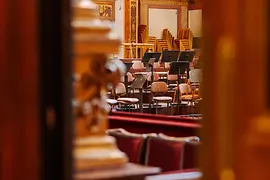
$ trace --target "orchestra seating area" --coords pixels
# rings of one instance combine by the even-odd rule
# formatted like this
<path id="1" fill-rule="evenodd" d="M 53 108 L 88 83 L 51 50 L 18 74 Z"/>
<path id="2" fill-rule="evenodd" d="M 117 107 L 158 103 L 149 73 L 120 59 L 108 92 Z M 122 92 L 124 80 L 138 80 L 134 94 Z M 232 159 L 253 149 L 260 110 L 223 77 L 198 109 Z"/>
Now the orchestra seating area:
<path id="1" fill-rule="evenodd" d="M 107 130 L 108 134 L 116 138 L 118 148 L 125 153 L 129 157 L 129 162 L 149 166 L 160 167 L 163 173 L 170 173 L 170 172 L 174 173 L 182 171 L 194 170 L 198 168 L 196 157 L 199 149 L 201 145 L 200 138 L 196 136 L 173 137 L 165 135 L 162 133 L 157 134 L 155 133 L 142 134 L 134 133 L 129 132 L 121 128 L 117 129 L 111 129 Z"/>
<path id="2" fill-rule="evenodd" d="M 201 68 L 194 68 L 198 62 L 199 55 L 193 50 L 189 51 L 164 51 L 163 53 L 153 52 L 147 52 L 142 59 L 129 59 L 129 62 L 122 60 L 126 65 L 127 69 L 127 73 L 121 77 L 121 82 L 109 89 L 108 94 L 109 99 L 107 101 L 112 107 L 116 111 L 140 112 L 143 113 L 175 115 L 199 113 L 198 107 L 202 98 L 200 95 L 200 81 L 202 74 Z M 173 59 L 169 58 L 173 55 Z"/>

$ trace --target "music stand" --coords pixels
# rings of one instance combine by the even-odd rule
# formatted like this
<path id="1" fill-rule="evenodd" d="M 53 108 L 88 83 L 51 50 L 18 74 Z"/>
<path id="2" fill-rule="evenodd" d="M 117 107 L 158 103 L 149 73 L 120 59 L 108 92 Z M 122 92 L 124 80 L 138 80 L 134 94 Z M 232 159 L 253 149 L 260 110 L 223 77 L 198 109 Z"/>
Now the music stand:
<path id="1" fill-rule="evenodd" d="M 155 62 L 159 62 L 158 61 L 161 55 L 161 53 L 157 52 L 146 52 L 143 57 L 142 60 L 143 63 L 148 63 L 151 58 L 155 59 Z"/>
<path id="2" fill-rule="evenodd" d="M 154 79 L 153 70 L 153 66 L 154 62 L 158 62 L 161 55 L 161 53 L 157 52 L 146 52 L 143 57 L 142 60 L 143 63 L 148 65 L 146 66 L 149 67 L 151 72 L 151 84 L 153 83 Z"/>
<path id="3" fill-rule="evenodd" d="M 171 67 L 169 73 L 170 74 L 178 75 L 177 76 L 177 80 L 178 78 L 177 83 L 177 104 L 179 107 L 180 101 L 179 103 L 180 92 L 179 85 L 181 80 L 180 76 L 184 74 L 185 74 L 185 73 L 189 68 L 189 62 L 185 61 L 176 61 L 178 62 L 173 62 L 171 63 Z"/>
<path id="4" fill-rule="evenodd" d="M 126 72 L 124 78 L 124 83 L 126 88 L 126 92 L 128 95 L 128 78 L 127 74 L 132 66 L 134 64 L 132 63 L 124 63 L 126 67 Z"/>
<path id="5" fill-rule="evenodd" d="M 179 60 L 177 61 L 185 61 L 192 62 L 193 59 L 196 53 L 195 51 L 182 51 L 180 54 Z"/>
<path id="6" fill-rule="evenodd" d="M 165 52 L 164 50 L 162 54 L 162 58 L 161 62 L 170 62 L 177 61 L 180 53 L 180 51 L 176 50 L 171 51 L 167 50 Z"/>
<path id="7" fill-rule="evenodd" d="M 143 91 L 143 86 L 145 83 L 147 79 L 146 75 L 141 74 L 137 74 L 135 77 L 135 78 L 130 87 L 131 89 L 136 90 L 134 89 L 139 89 L 140 98 L 139 99 L 140 112 L 143 112 L 143 107 L 142 103 L 143 97 L 142 89 Z"/>

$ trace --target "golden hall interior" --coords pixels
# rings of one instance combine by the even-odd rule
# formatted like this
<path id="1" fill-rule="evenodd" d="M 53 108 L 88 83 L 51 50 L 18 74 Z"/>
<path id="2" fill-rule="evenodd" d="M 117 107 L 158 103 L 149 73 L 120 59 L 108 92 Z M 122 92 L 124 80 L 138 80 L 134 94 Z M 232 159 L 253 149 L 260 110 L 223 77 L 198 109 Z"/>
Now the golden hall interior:
<path id="1" fill-rule="evenodd" d="M 270 100 L 269 48 L 270 44 L 268 19 L 270 3 L 266 0 L 253 1 L 249 0 L 82 0 L 13 0 L 1 0 L 0 5 L 0 60 L 0 81 L 3 85 L 0 89 L 1 108 L 0 135 L 0 179 L 7 180 L 25 179 L 30 180 L 181 180 L 269 180 L 270 152 L 270 120 L 269 116 Z"/>

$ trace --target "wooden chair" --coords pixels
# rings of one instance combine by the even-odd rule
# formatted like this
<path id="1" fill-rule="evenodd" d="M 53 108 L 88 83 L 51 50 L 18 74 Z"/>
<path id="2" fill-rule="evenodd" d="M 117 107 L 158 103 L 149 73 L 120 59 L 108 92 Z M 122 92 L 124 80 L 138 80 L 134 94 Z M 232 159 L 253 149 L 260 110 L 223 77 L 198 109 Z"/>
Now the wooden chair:
<path id="1" fill-rule="evenodd" d="M 172 97 L 168 96 L 164 96 L 164 93 L 165 95 L 168 91 L 168 88 L 166 83 L 161 81 L 157 81 L 159 82 L 153 82 L 151 86 L 152 100 L 153 104 L 156 104 L 156 115 L 158 112 L 157 108 L 159 103 L 167 103 L 167 114 L 169 111 L 169 107 L 171 107 L 172 99 Z M 162 96 L 157 96 L 157 95 L 161 95 Z"/>
<path id="2" fill-rule="evenodd" d="M 167 83 L 169 88 L 173 88 L 177 87 L 177 85 L 178 75 L 172 74 L 168 74 L 167 79 Z M 170 83 L 173 82 L 175 83 Z"/>
<path id="3" fill-rule="evenodd" d="M 120 83 L 114 88 L 113 93 L 114 96 L 118 96 L 117 101 L 119 104 L 119 105 L 121 109 L 122 105 L 126 105 L 129 106 L 129 110 L 131 109 L 130 105 L 134 105 L 134 107 L 138 109 L 139 101 L 139 99 L 137 98 L 125 97 L 121 97 L 126 95 L 126 88 L 124 84 L 122 83 Z"/>
<path id="4" fill-rule="evenodd" d="M 194 103 L 196 100 L 200 99 L 200 92 L 199 88 L 195 86 L 191 86 L 190 81 L 187 82 L 189 83 L 182 83 L 179 85 L 180 93 L 180 100 L 183 101 L 187 101 L 188 103 L 188 105 L 193 105 L 190 103 Z"/>
<path id="5" fill-rule="evenodd" d="M 133 61 L 132 69 L 137 70 L 141 70 L 145 68 L 143 63 L 140 61 Z"/>

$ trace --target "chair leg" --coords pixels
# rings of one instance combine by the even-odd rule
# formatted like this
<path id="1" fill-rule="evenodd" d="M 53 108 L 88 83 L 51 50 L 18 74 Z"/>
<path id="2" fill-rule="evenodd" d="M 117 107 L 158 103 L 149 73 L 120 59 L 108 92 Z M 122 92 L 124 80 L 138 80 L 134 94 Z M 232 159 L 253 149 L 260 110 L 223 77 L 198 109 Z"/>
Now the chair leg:
<path id="1" fill-rule="evenodd" d="M 169 112 L 169 103 L 167 103 L 166 114 L 170 113 Z"/>
<path id="2" fill-rule="evenodd" d="M 158 108 L 157 110 L 158 106 L 158 102 L 156 102 L 156 114 L 158 114 Z"/>
<path id="3" fill-rule="evenodd" d="M 172 106 L 172 102 L 170 102 L 170 108 L 169 106 L 170 113 L 168 114 L 172 115 L 172 110 L 173 110 Z"/>

